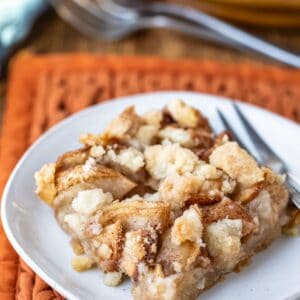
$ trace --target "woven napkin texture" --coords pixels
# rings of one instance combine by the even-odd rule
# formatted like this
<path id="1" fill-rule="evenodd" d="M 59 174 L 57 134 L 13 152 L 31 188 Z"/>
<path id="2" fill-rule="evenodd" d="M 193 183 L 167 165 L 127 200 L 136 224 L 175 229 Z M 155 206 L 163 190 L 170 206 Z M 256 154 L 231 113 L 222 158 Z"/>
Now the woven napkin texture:
<path id="1" fill-rule="evenodd" d="M 225 64 L 208 61 L 180 60 L 173 61 L 154 57 L 128 57 L 102 56 L 86 54 L 48 55 L 42 56 L 27 54 L 23 54 L 16 57 L 11 64 L 8 83 L 7 98 L 0 148 L 0 183 L 1 193 L 10 173 L 21 155 L 32 142 L 46 130 L 54 124 L 68 116 L 89 106 L 113 98 L 138 93 L 161 90 L 185 90 L 202 92 L 231 97 L 260 106 L 280 114 L 300 123 L 300 71 L 268 66 L 249 64 Z M 33 272 L 18 256 L 11 247 L 0 225 L 0 300 L 17 299 L 23 300 L 32 299 L 40 300 L 61 299 L 60 295 L 54 291 Z"/>

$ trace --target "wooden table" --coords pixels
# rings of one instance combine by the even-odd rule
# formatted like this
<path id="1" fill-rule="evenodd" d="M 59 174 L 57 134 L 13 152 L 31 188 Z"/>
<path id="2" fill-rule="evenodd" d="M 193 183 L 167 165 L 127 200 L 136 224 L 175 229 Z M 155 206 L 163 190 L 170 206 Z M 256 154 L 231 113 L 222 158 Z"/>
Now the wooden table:
<path id="1" fill-rule="evenodd" d="M 38 21 L 30 35 L 23 45 L 23 49 L 39 53 L 64 52 L 79 51 L 129 55 L 157 55 L 170 58 L 184 57 L 195 58 L 206 58 L 230 62 L 245 61 L 257 61 L 266 63 L 271 61 L 249 53 L 242 52 L 196 39 L 174 32 L 167 30 L 150 30 L 139 33 L 122 41 L 116 42 L 106 42 L 92 39 L 83 35 L 75 30 L 63 21 L 51 10 L 43 16 Z M 255 34 L 296 52 L 300 53 L 300 39 L 299 30 L 279 31 L 274 29 L 270 30 L 254 29 L 250 30 Z M 5 85 L 5 81 L 0 83 L 0 123 L 4 105 Z"/>

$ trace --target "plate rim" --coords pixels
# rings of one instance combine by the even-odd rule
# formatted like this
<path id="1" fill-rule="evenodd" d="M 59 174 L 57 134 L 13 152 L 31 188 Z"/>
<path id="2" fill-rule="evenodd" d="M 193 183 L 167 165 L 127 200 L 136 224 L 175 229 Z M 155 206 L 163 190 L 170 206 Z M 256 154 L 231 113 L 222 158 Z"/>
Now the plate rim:
<path id="1" fill-rule="evenodd" d="M 237 99 L 205 93 L 174 90 L 170 90 L 166 91 L 160 91 L 141 93 L 109 99 L 97 104 L 88 107 L 65 118 L 47 130 L 30 145 L 23 154 L 14 167 L 4 187 L 1 199 L 1 214 L 0 216 L 5 234 L 14 249 L 17 253 L 29 266 L 37 274 L 54 289 L 68 299 L 80 299 L 71 293 L 44 272 L 25 251 L 16 238 L 13 233 L 13 231 L 9 224 L 7 216 L 8 196 L 10 187 L 19 169 L 22 167 L 23 163 L 34 149 L 45 140 L 54 134 L 62 127 L 67 124 L 70 123 L 84 115 L 91 113 L 96 108 L 104 106 L 108 106 L 113 103 L 133 100 L 142 97 L 154 95 L 156 97 L 159 95 L 163 96 L 171 94 L 175 96 L 178 95 L 177 99 L 184 98 L 185 96 L 193 96 L 207 97 L 208 99 L 219 100 L 223 102 L 236 102 L 243 107 L 244 106 L 263 111 L 265 113 L 269 114 L 278 119 L 300 128 L 299 124 L 278 114 L 250 103 L 247 103 Z M 292 298 L 300 296 L 300 287 L 298 291 L 289 296 Z"/>

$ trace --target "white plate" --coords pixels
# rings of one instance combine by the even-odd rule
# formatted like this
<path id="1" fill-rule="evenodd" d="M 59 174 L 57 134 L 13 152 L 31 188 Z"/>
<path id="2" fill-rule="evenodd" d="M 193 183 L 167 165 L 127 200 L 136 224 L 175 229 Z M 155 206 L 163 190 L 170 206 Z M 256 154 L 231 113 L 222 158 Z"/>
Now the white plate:
<path id="1" fill-rule="evenodd" d="M 111 288 L 104 286 L 101 279 L 102 273 L 98 270 L 93 270 L 82 273 L 76 273 L 70 266 L 70 261 L 72 254 L 69 244 L 69 239 L 57 225 L 51 209 L 37 198 L 34 193 L 35 186 L 33 175 L 44 163 L 56 160 L 57 156 L 66 151 L 79 147 L 78 139 L 80 134 L 89 132 L 98 133 L 103 130 L 107 123 L 127 106 L 135 104 L 139 113 L 154 107 L 162 108 L 170 99 L 180 98 L 204 112 L 208 117 L 216 130 L 221 130 L 221 124 L 215 112 L 217 106 L 221 108 L 241 130 L 237 119 L 227 99 L 202 94 L 183 92 L 165 92 L 132 96 L 98 105 L 87 109 L 65 120 L 51 129 L 45 134 L 29 149 L 18 163 L 10 177 L 3 194 L 2 205 L 2 220 L 5 231 L 11 243 L 18 253 L 32 269 L 55 289 L 69 299 L 104 299 L 108 300 L 117 299 L 130 299 L 130 284 L 128 280 L 117 288 Z M 300 294 L 300 238 L 282 238 L 274 243 L 267 250 L 260 253 L 254 258 L 252 264 L 238 274 L 229 275 L 225 281 L 219 283 L 201 296 L 202 300 L 220 299 L 229 300 L 243 298 L 243 300 L 261 299 L 296 299 Z M 268 143 L 273 147 L 280 156 L 284 157 L 288 166 L 300 178 L 300 161 L 299 157 L 300 143 L 300 127 L 292 122 L 253 106 L 242 105 L 243 109 Z"/>

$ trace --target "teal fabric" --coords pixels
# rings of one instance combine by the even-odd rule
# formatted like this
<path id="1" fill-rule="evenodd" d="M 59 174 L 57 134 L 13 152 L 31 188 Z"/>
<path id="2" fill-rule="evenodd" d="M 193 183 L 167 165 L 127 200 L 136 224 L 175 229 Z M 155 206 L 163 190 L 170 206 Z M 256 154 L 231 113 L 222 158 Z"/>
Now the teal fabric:
<path id="1" fill-rule="evenodd" d="M 11 47 L 21 41 L 26 37 L 30 30 L 32 26 L 35 19 L 44 11 L 47 6 L 47 0 L 0 0 L 0 63 L 5 56 L 7 56 Z"/>

